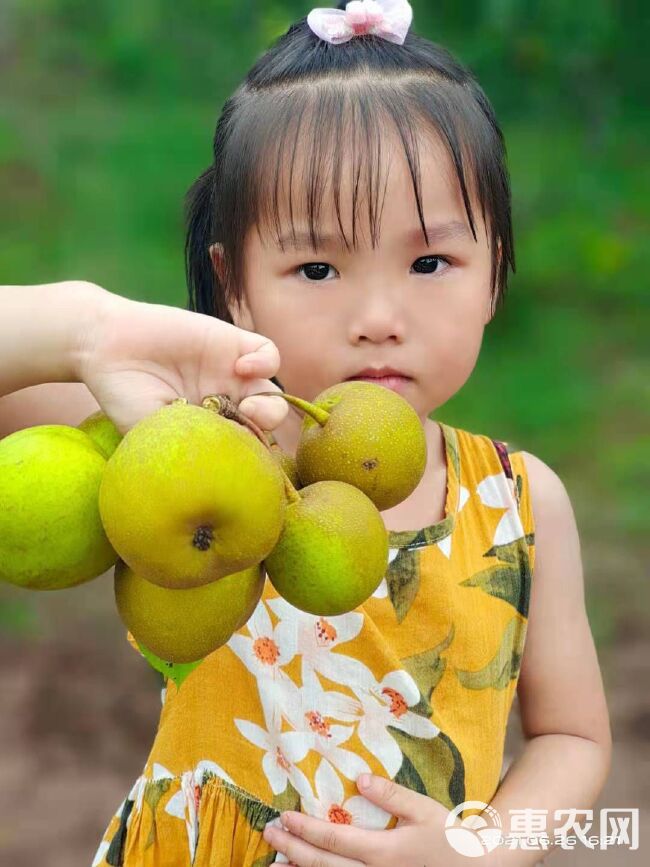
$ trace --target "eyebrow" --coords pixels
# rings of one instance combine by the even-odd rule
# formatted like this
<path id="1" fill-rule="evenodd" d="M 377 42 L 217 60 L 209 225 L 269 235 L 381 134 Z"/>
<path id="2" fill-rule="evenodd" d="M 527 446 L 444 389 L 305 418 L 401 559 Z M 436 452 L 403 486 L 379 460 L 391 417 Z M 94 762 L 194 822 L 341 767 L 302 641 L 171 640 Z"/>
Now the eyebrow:
<path id="1" fill-rule="evenodd" d="M 472 236 L 466 224 L 457 220 L 444 223 L 433 224 L 426 226 L 426 232 L 429 239 L 429 246 L 444 241 L 463 239 L 470 239 Z M 310 232 L 303 230 L 295 232 L 295 237 L 290 234 L 282 235 L 279 240 L 279 245 L 294 249 L 312 249 Z M 335 248 L 344 246 L 343 240 L 337 235 L 320 235 L 315 231 L 315 242 L 317 248 Z M 402 237 L 401 241 L 412 245 L 422 243 L 423 239 L 422 227 L 408 230 Z"/>

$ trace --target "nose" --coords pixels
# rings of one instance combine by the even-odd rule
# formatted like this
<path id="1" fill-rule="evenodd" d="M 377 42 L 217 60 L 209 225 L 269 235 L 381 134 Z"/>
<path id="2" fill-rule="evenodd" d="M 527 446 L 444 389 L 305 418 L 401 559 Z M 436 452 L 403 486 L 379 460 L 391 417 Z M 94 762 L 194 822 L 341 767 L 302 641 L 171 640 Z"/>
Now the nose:
<path id="1" fill-rule="evenodd" d="M 350 343 L 357 344 L 364 341 L 381 344 L 389 339 L 399 343 L 403 342 L 406 328 L 402 289 L 394 284 L 388 285 L 387 280 L 373 279 L 363 286 L 355 296 L 355 303 L 351 311 L 348 326 Z"/>

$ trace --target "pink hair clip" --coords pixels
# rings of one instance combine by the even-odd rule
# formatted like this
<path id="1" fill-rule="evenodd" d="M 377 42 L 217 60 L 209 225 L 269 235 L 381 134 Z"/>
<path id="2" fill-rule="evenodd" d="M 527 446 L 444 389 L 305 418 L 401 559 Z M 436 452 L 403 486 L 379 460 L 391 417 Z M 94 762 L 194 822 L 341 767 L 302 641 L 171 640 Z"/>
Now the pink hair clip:
<path id="1" fill-rule="evenodd" d="M 324 40 L 334 44 L 344 43 L 356 36 L 368 34 L 375 35 L 394 43 L 403 44 L 411 24 L 413 16 L 413 10 L 408 0 L 350 0 L 345 9 L 315 8 L 307 15 L 307 23 L 314 33 Z"/>

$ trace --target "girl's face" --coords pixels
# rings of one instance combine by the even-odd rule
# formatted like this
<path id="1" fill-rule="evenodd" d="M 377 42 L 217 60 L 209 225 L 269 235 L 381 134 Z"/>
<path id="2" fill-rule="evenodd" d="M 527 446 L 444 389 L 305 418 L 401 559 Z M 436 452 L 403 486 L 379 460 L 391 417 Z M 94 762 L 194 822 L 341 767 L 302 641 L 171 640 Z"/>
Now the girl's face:
<path id="1" fill-rule="evenodd" d="M 285 252 L 276 243 L 272 232 L 263 231 L 263 241 L 254 226 L 245 239 L 245 287 L 241 307 L 230 306 L 235 325 L 268 336 L 278 348 L 282 363 L 277 375 L 286 392 L 310 400 L 327 387 L 351 377 L 367 367 L 391 367 L 412 377 L 400 394 L 415 408 L 424 425 L 426 417 L 456 393 L 469 378 L 478 356 L 485 327 L 491 317 L 490 300 L 491 259 L 488 236 L 476 200 L 472 204 L 478 242 L 473 240 L 452 162 L 441 144 L 420 142 L 423 218 L 430 231 L 428 248 L 418 218 L 416 201 L 406 158 L 400 145 L 381 146 L 390 161 L 389 173 L 380 175 L 386 190 L 377 245 L 373 251 L 369 238 L 366 201 L 359 204 L 357 218 L 358 249 L 348 251 L 339 236 L 339 228 L 333 203 L 323 203 L 319 233 L 333 237 L 315 252 L 299 237 L 309 229 L 295 212 L 300 197 L 293 192 L 294 219 L 298 244 L 293 247 L 287 211 L 281 212 Z M 345 172 L 341 181 L 341 219 L 351 247 L 352 233 L 350 182 Z M 298 440 L 302 414 L 290 412 L 282 426 L 285 440 Z"/>

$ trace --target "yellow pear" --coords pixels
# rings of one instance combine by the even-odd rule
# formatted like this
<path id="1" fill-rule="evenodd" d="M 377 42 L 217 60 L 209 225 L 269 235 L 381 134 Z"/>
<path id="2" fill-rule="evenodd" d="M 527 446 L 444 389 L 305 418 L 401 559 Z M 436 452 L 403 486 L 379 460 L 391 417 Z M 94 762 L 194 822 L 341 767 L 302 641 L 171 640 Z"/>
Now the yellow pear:
<path id="1" fill-rule="evenodd" d="M 423 477 L 427 460 L 427 447 L 424 429 L 417 413 L 405 398 L 383 385 L 361 380 L 353 381 L 346 380 L 322 391 L 312 403 L 283 393 L 285 399 L 306 413 L 296 454 L 298 476 L 304 485 L 326 480 L 339 480 L 356 486 L 373 500 L 380 512 L 400 503 L 410 495 Z"/>
<path id="2" fill-rule="evenodd" d="M 0 441 L 0 579 L 32 590 L 53 590 L 71 587 L 96 578 L 116 564 L 117 556 L 104 532 L 98 508 L 98 495 L 106 460 L 86 433 L 68 425 L 39 425 L 14 432 Z"/>
<path id="3" fill-rule="evenodd" d="M 314 615 L 335 615 L 347 612 L 359 606 L 374 592 L 384 576 L 388 565 L 388 535 L 380 513 L 370 499 L 356 487 L 340 481 L 320 481 L 293 492 L 286 513 L 285 524 L 277 544 L 264 563 L 269 579 L 276 590 L 295 607 Z"/>
<path id="4" fill-rule="evenodd" d="M 266 447 L 247 427 L 208 408 L 179 400 L 150 414 L 129 430 L 107 463 L 100 489 L 99 507 L 106 532 L 118 554 L 138 576 L 169 589 L 195 588 L 261 562 L 274 546 L 282 529 L 286 503 L 283 474 Z"/>
<path id="5" fill-rule="evenodd" d="M 90 415 L 78 425 L 78 429 L 82 430 L 92 439 L 102 452 L 106 458 L 109 458 L 113 453 L 122 439 L 122 435 L 109 417 L 101 410 Z"/>
<path id="6" fill-rule="evenodd" d="M 137 641 L 165 661 L 176 663 L 187 663 L 202 659 L 228 641 L 233 633 L 249 619 L 262 594 L 265 577 L 263 568 L 258 564 L 200 587 L 177 590 L 160 587 L 136 575 L 123 561 L 119 560 L 115 569 L 114 586 L 117 608 L 122 621 Z"/>

